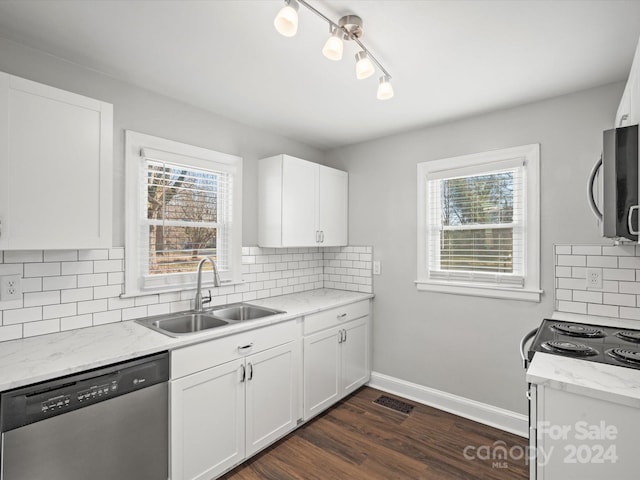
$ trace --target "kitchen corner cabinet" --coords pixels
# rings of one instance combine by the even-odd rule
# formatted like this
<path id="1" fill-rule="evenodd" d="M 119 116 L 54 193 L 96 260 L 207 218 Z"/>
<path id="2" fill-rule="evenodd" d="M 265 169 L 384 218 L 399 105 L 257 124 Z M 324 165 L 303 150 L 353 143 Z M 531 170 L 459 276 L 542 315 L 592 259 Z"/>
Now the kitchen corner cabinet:
<path id="1" fill-rule="evenodd" d="M 170 386 L 171 404 L 171 458 L 170 462 L 171 480 L 210 480 L 223 473 L 294 429 L 300 416 L 299 396 L 298 392 L 300 355 L 299 324 L 294 320 L 176 350 L 172 354 L 172 370 Z"/>
<path id="2" fill-rule="evenodd" d="M 624 90 L 623 95 L 616 114 L 615 123 L 615 127 L 632 125 L 640 123 L 640 41 L 637 47 L 628 79 Z"/>
<path id="3" fill-rule="evenodd" d="M 286 155 L 278 155 L 259 161 L 259 245 L 265 247 L 347 246 L 348 218 L 348 173 L 335 169 Z"/>
<path id="4" fill-rule="evenodd" d="M 111 104 L 106 103 L 0 72 L 0 250 L 27 249 L 77 249 L 111 246 L 112 217 L 113 113 Z"/>
<path id="5" fill-rule="evenodd" d="M 310 419 L 369 381 L 370 377 L 370 322 L 369 317 L 370 303 L 369 300 L 326 311 L 305 317 L 304 334 L 304 386 L 303 390 L 304 420 Z"/>

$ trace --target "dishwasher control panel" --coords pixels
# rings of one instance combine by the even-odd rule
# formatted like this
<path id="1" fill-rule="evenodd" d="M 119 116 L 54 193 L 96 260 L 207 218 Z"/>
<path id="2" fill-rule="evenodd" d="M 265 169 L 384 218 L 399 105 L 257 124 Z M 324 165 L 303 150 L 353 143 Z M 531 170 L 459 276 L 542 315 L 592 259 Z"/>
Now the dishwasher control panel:
<path id="1" fill-rule="evenodd" d="M 168 353 L 165 352 L 92 370 L 85 372 L 0 393 L 0 431 L 4 432 L 59 415 L 86 407 L 160 383 L 168 381 L 169 375 Z"/>

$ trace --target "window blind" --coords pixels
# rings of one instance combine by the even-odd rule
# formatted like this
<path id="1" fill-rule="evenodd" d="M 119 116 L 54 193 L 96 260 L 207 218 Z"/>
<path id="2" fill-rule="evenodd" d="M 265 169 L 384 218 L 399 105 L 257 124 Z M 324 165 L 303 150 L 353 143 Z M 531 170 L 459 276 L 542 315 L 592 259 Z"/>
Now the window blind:
<path id="1" fill-rule="evenodd" d="M 428 270 L 430 279 L 522 287 L 524 283 L 525 247 L 524 215 L 525 209 L 524 182 L 525 169 L 522 160 L 512 160 L 483 166 L 482 170 L 470 168 L 438 172 L 427 179 L 427 216 Z"/>
<path id="2" fill-rule="evenodd" d="M 221 272 L 229 269 L 229 243 L 232 201 L 233 176 L 231 172 L 195 168 L 156 159 L 145 158 L 141 164 L 142 178 L 146 178 L 146 182 L 141 182 L 141 200 L 140 246 L 141 270 L 146 276 L 145 284 L 159 283 L 151 278 L 196 271 L 197 264 L 206 255 L 214 258 Z"/>

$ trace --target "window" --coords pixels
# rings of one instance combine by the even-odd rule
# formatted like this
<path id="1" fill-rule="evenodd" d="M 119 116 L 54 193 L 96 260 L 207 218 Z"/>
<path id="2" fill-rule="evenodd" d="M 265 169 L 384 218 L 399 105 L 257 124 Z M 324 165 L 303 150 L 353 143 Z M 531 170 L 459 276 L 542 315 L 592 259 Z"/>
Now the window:
<path id="1" fill-rule="evenodd" d="M 172 141 L 128 131 L 126 135 L 127 215 L 125 288 L 127 295 L 132 295 L 184 289 L 195 286 L 197 265 L 202 258 L 209 256 L 216 260 L 222 282 L 239 282 L 241 273 L 241 206 L 242 160 L 238 157 Z M 203 278 L 210 284 L 213 277 L 208 275 Z M 204 269 L 212 269 L 208 262 Z"/>
<path id="2" fill-rule="evenodd" d="M 418 273 L 417 288 L 422 290 L 534 301 L 540 300 L 539 267 L 539 144 L 531 145 L 422 163 L 418 165 Z"/>

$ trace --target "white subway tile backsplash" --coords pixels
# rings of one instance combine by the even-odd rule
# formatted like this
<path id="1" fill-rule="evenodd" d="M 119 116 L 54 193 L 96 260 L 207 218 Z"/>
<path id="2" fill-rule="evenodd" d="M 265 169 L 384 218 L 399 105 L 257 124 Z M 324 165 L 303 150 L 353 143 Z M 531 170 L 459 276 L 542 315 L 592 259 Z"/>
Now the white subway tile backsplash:
<path id="1" fill-rule="evenodd" d="M 93 249 L 89 250 L 83 250 L 79 251 L 78 259 L 82 261 L 87 260 L 105 260 L 109 259 L 109 250 L 105 249 Z"/>
<path id="2" fill-rule="evenodd" d="M 53 251 L 44 251 L 44 262 L 51 262 L 74 261 L 78 260 L 78 250 L 55 250 Z"/>
<path id="3" fill-rule="evenodd" d="M 16 263 L 20 263 L 43 262 L 43 251 L 37 251 L 8 251 L 4 252 L 4 264 Z"/>
<path id="4" fill-rule="evenodd" d="M 107 299 L 100 299 L 98 300 L 92 300 L 88 301 L 78 302 L 77 306 L 78 310 L 78 314 L 82 314 L 99 312 L 103 312 L 108 310 L 108 304 Z M 121 310 L 113 310 L 118 312 Z"/>
<path id="5" fill-rule="evenodd" d="M 116 310 L 112 311 L 108 311 L 95 313 L 93 315 L 93 325 L 95 326 L 110 323 L 120 322 L 122 319 L 122 310 Z"/>
<path id="6" fill-rule="evenodd" d="M 43 305 L 60 304 L 60 291 L 47 291 L 45 292 L 41 292 L 27 293 L 23 294 L 24 302 L 24 307 L 42 306 Z"/>
<path id="7" fill-rule="evenodd" d="M 612 280 L 631 281 L 635 281 L 635 270 L 623 269 L 617 269 L 603 268 L 603 280 Z"/>
<path id="8" fill-rule="evenodd" d="M 44 277 L 42 279 L 42 290 L 46 291 L 51 290 L 60 290 L 64 289 L 77 288 L 78 284 L 76 276 L 72 275 L 70 276 Z"/>
<path id="9" fill-rule="evenodd" d="M 640 269 L 640 257 L 620 257 L 619 260 L 619 268 L 630 269 Z"/>
<path id="10" fill-rule="evenodd" d="M 602 251 L 604 256 L 611 255 L 620 257 L 623 256 L 635 256 L 636 254 L 635 246 L 631 245 L 620 245 L 618 246 L 603 246 Z"/>
<path id="11" fill-rule="evenodd" d="M 42 307 L 38 306 L 39 307 L 23 308 L 12 310 L 5 310 L 3 313 L 3 325 L 11 325 L 21 323 L 25 323 L 35 321 L 42 320 Z"/>
<path id="12" fill-rule="evenodd" d="M 564 266 L 586 266 L 586 256 L 582 255 L 557 255 L 557 265 Z"/>
<path id="13" fill-rule="evenodd" d="M 634 245 L 609 246 L 605 245 L 556 245 L 555 254 L 556 308 L 561 311 L 584 313 L 585 307 L 588 314 L 635 319 L 640 319 L 640 258 L 640 250 Z M 595 268 L 601 269 L 603 281 L 602 288 L 598 290 L 587 288 L 586 281 L 586 269 L 580 265 L 586 256 L 586 268 Z M 571 270 L 571 278 L 567 275 L 569 266 Z"/>
<path id="14" fill-rule="evenodd" d="M 77 287 L 86 287 L 103 286 L 108 284 L 108 277 L 106 273 L 101 273 L 95 274 L 90 274 L 77 275 Z"/>
<path id="15" fill-rule="evenodd" d="M 571 253 L 574 255 L 593 255 L 602 256 L 602 247 L 598 245 L 575 245 L 571 247 Z"/>
<path id="16" fill-rule="evenodd" d="M 603 303 L 603 292 L 588 291 L 584 291 L 576 290 L 573 292 L 573 296 L 572 300 L 575 302 L 596 303 L 600 304 Z"/>
<path id="17" fill-rule="evenodd" d="M 121 321 L 149 315 L 156 315 L 191 309 L 195 291 L 191 290 L 126 298 L 120 298 L 124 283 L 124 248 L 50 251 L 0 252 L 0 275 L 17 274 L 22 275 L 23 299 L 0 303 L 0 341 Z M 211 288 L 213 296 L 211 306 L 257 299 L 320 288 L 338 288 L 369 293 L 373 292 L 372 262 L 372 247 L 366 246 L 350 247 L 281 249 L 252 247 L 243 247 L 243 284 Z M 329 275 L 335 276 L 336 281 L 329 281 Z"/>
<path id="18" fill-rule="evenodd" d="M 61 272 L 60 262 L 49 262 L 45 263 L 24 263 L 24 277 L 42 277 L 59 276 Z"/>
<path id="19" fill-rule="evenodd" d="M 586 313 L 590 315 L 602 316 L 611 317 L 619 317 L 619 307 L 610 305 L 588 304 L 588 308 Z M 562 311 L 568 311 L 567 309 Z M 581 311 L 576 313 L 582 313 Z"/>
<path id="20" fill-rule="evenodd" d="M 91 261 L 80 261 L 76 262 L 62 262 L 62 275 L 69 275 L 90 274 L 94 273 L 94 263 Z"/>
<path id="21" fill-rule="evenodd" d="M 94 273 L 113 272 L 118 272 L 123 270 L 123 260 L 99 260 L 94 262 Z"/>
<path id="22" fill-rule="evenodd" d="M 78 302 L 85 301 L 93 299 L 93 288 L 87 287 L 83 288 L 64 290 L 61 291 L 61 302 L 64 303 Z"/>
<path id="23" fill-rule="evenodd" d="M 637 320 L 640 320 L 640 308 L 622 307 L 620 307 L 619 312 L 620 319 L 621 318 Z"/>
<path id="24" fill-rule="evenodd" d="M 71 330 L 76 329 L 90 327 L 93 325 L 93 318 L 92 314 L 87 314 L 83 315 L 61 318 L 60 321 L 60 327 L 61 331 Z"/>
<path id="25" fill-rule="evenodd" d="M 25 323 L 23 326 L 23 335 L 25 338 L 34 336 L 41 335 L 58 332 L 60 331 L 60 319 L 51 319 L 49 320 L 38 321 L 30 323 Z"/>
<path id="26" fill-rule="evenodd" d="M 13 325 L 4 326 L 0 327 L 0 342 L 22 338 L 23 326 L 22 324 L 17 324 Z"/>
<path id="27" fill-rule="evenodd" d="M 587 267 L 596 267 L 617 268 L 619 267 L 618 262 L 618 257 L 612 256 L 593 256 L 589 255 L 591 256 L 587 256 Z"/>
<path id="28" fill-rule="evenodd" d="M 66 317 L 75 316 L 77 312 L 77 303 L 68 303 L 66 304 L 49 305 L 43 307 L 43 319 L 48 319 Z"/>

